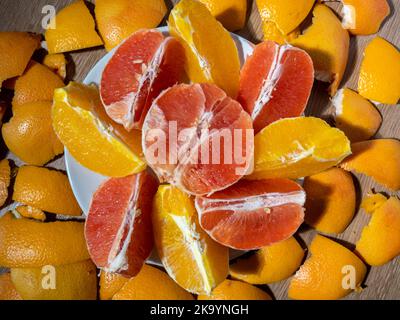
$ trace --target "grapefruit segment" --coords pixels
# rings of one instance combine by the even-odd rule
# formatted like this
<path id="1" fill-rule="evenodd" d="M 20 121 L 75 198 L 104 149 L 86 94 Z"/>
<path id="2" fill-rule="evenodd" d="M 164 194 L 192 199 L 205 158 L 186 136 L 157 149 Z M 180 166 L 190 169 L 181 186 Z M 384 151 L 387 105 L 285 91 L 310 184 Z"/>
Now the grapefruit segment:
<path id="1" fill-rule="evenodd" d="M 164 90 L 180 81 L 183 72 L 184 58 L 184 53 L 183 48 L 177 40 L 171 37 L 165 38 L 162 33 L 156 30 L 142 30 L 135 33 L 125 41 L 116 51 L 106 66 L 102 74 L 100 88 L 101 97 L 107 113 L 114 121 L 122 125 L 128 130 L 135 128 L 140 128 L 147 112 L 153 100 Z"/>
<path id="2" fill-rule="evenodd" d="M 85 235 L 90 255 L 94 263 L 100 268 L 108 272 L 114 272 L 129 276 L 135 276 L 139 271 L 151 252 L 153 245 L 151 218 L 151 205 L 153 196 L 157 189 L 157 181 L 152 175 L 144 171 L 144 172 L 122 178 L 112 178 L 103 183 L 94 194 L 85 226 Z"/>
<path id="3" fill-rule="evenodd" d="M 255 47 L 253 53 L 246 61 L 241 72 L 240 85 L 238 100 L 246 111 L 252 116 L 254 128 L 256 133 L 271 123 L 282 118 L 300 116 L 303 112 L 307 104 L 313 84 L 314 74 L 313 63 L 309 55 L 303 50 L 287 45 L 280 46 L 272 41 L 265 41 Z"/>
<path id="4" fill-rule="evenodd" d="M 200 223 L 204 230 L 216 241 L 231 248 L 242 250 L 251 250 L 259 248 L 287 239 L 296 231 L 303 221 L 304 213 L 303 207 L 305 200 L 305 191 L 296 183 L 287 179 L 255 180 L 254 181 L 242 180 L 231 187 L 207 197 L 196 197 L 195 203 L 199 216 Z"/>

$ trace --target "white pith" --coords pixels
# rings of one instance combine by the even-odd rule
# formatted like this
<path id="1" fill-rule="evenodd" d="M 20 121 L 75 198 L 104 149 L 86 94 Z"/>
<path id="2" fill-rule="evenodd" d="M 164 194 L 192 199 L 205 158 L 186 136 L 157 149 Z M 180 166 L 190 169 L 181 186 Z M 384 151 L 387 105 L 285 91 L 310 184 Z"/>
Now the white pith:
<path id="1" fill-rule="evenodd" d="M 343 113 L 343 108 L 344 90 L 342 89 L 340 89 L 335 95 L 332 99 L 332 101 L 331 101 L 335 109 L 335 115 L 338 116 L 342 115 Z"/>
<path id="2" fill-rule="evenodd" d="M 343 4 L 342 13 L 343 18 L 342 19 L 342 27 L 345 29 L 355 29 L 356 27 L 356 11 L 354 6 L 352 5 Z"/>

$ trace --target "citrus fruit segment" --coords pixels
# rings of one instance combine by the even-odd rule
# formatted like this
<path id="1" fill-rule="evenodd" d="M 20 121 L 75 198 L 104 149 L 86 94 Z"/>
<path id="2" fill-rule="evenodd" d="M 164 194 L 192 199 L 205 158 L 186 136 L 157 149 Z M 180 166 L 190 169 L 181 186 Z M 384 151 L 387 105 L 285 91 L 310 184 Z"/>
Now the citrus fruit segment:
<path id="1" fill-rule="evenodd" d="M 355 213 L 356 199 L 356 191 L 351 174 L 339 168 L 331 168 L 325 171 L 305 178 L 303 186 L 307 196 L 305 205 L 306 211 L 305 220 L 307 224 L 313 227 L 318 231 L 326 233 L 342 233 L 350 223 Z"/>
<path id="2" fill-rule="evenodd" d="M 89 254 L 87 250 L 84 235 L 84 228 L 83 223 L 77 222 L 62 222 L 60 221 L 45 223 L 23 218 L 19 219 L 14 218 L 12 214 L 9 213 L 0 218 L 0 266 L 10 268 L 40 267 L 46 265 L 56 265 L 67 264 L 89 259 Z"/>
<path id="3" fill-rule="evenodd" d="M 241 72 L 238 100 L 246 111 L 251 115 L 255 132 L 257 133 L 269 124 L 282 118 L 295 117 L 300 116 L 305 109 L 312 89 L 314 78 L 314 74 L 313 63 L 309 55 L 303 50 L 287 45 L 280 46 L 272 41 L 266 41 L 256 46 L 251 56 L 247 58 Z"/>
<path id="4" fill-rule="evenodd" d="M 284 44 L 288 43 L 300 35 L 300 30 L 297 28 L 293 31 L 287 35 L 284 35 L 281 30 L 277 27 L 276 23 L 268 20 L 269 21 L 262 21 L 263 40 L 266 41 L 270 40 L 275 42 L 280 45 L 284 45 Z"/>
<path id="5" fill-rule="evenodd" d="M 225 188 L 239 180 L 250 169 L 253 152 L 253 131 L 250 116 L 246 113 L 238 102 L 226 96 L 225 92 L 212 84 L 195 84 L 189 85 L 181 84 L 166 90 L 155 100 L 145 120 L 143 127 L 143 148 L 147 162 L 153 169 L 161 181 L 170 183 L 191 194 L 199 195 L 208 194 Z"/>
<path id="6" fill-rule="evenodd" d="M 60 53 L 61 54 L 48 54 L 44 57 L 43 62 L 44 65 L 51 69 L 55 72 L 63 79 L 65 79 L 67 70 L 66 69 L 66 65 L 67 63 L 64 54 Z"/>
<path id="7" fill-rule="evenodd" d="M 380 37 L 376 37 L 365 47 L 364 55 L 360 69 L 360 73 L 358 83 L 358 92 L 364 97 L 370 100 L 378 103 L 397 104 L 400 98 L 400 79 L 398 76 L 400 73 L 400 52 L 391 43 Z"/>
<path id="8" fill-rule="evenodd" d="M 15 77 L 22 75 L 34 51 L 40 47 L 40 36 L 26 32 L 0 32 L 0 88 L 2 85 L 3 81 Z"/>
<path id="9" fill-rule="evenodd" d="M 83 0 L 78 0 L 68 5 L 58 12 L 57 15 L 50 20 L 50 28 L 47 28 L 45 35 L 45 39 L 47 43 L 47 47 L 50 54 L 65 52 L 93 47 L 102 45 L 103 43 L 101 39 L 95 30 L 95 22 Z"/>
<path id="10" fill-rule="evenodd" d="M 169 29 L 172 35 L 178 38 L 184 46 L 186 53 L 186 61 L 185 66 L 186 72 L 192 82 L 197 83 L 201 83 L 206 82 L 215 84 L 225 91 L 231 98 L 236 98 L 238 90 L 239 84 L 240 64 L 238 51 L 234 42 L 229 33 L 223 27 L 211 14 L 204 4 L 195 0 L 181 0 L 172 10 L 169 17 Z"/>
<path id="11" fill-rule="evenodd" d="M 14 108 L 12 117 L 9 122 L 4 124 L 2 128 L 2 133 L 4 141 L 10 151 L 27 164 L 40 166 L 45 164 L 58 155 L 63 153 L 64 147 L 59 140 L 55 133 L 51 124 L 51 110 L 52 106 L 50 101 L 39 101 L 24 104 Z"/>
<path id="12" fill-rule="evenodd" d="M 192 198 L 173 186 L 165 185 L 161 185 L 154 199 L 154 207 L 152 216 L 155 242 L 158 254 L 166 270 L 171 278 L 187 291 L 198 294 L 210 294 L 212 289 L 214 288 L 225 279 L 228 273 L 228 249 L 216 243 L 201 229 L 199 224 L 196 210 Z"/>
<path id="13" fill-rule="evenodd" d="M 332 10 L 326 6 L 318 3 L 313 10 L 313 18 L 312 25 L 304 31 L 304 33 L 292 41 L 291 44 L 303 49 L 309 53 L 314 63 L 315 75 L 316 79 L 327 82 L 331 82 L 329 92 L 332 97 L 335 94 L 340 84 L 348 61 L 349 45 L 349 33 L 342 27 L 341 23 Z"/>
<path id="14" fill-rule="evenodd" d="M 390 13 L 390 8 L 386 0 L 342 0 L 343 6 L 342 12 L 343 16 L 342 24 L 345 29 L 349 29 L 350 32 L 355 35 L 366 35 L 373 34 L 379 31 L 381 24 Z"/>
<path id="15" fill-rule="evenodd" d="M 35 268 L 11 268 L 11 279 L 21 297 L 25 300 L 95 300 L 97 296 L 97 287 L 96 266 L 89 260 L 85 260 L 77 263 L 62 265 L 54 267 L 49 265 Z"/>
<path id="16" fill-rule="evenodd" d="M 113 296 L 113 300 L 193 300 L 193 296 L 178 285 L 164 272 L 154 267 L 145 264 L 138 275 L 132 278 Z"/>
<path id="17" fill-rule="evenodd" d="M 52 121 L 54 130 L 61 141 L 76 160 L 84 166 L 91 170 L 107 176 L 121 177 L 144 170 L 146 166 L 145 162 L 140 158 L 140 154 L 120 141 L 119 137 L 123 140 L 123 134 L 121 129 L 116 128 L 108 120 L 102 121 L 107 117 L 101 116 L 101 104 L 97 91 L 88 87 L 74 85 L 55 90 L 52 112 Z M 132 133 L 132 139 L 136 140 L 140 137 L 140 133 Z M 100 114 L 98 119 L 97 114 Z"/>
<path id="18" fill-rule="evenodd" d="M 14 96 L 12 101 L 13 111 L 21 105 L 32 102 L 47 101 L 52 101 L 55 88 L 56 89 L 64 86 L 62 79 L 47 67 L 37 62 L 31 61 L 28 65 L 23 75 L 17 79 L 15 83 Z"/>
<path id="19" fill-rule="evenodd" d="M 230 266 L 230 273 L 231 277 L 244 281 L 251 284 L 267 284 L 283 280 L 288 278 L 299 268 L 304 257 L 304 250 L 293 236 L 283 241 L 262 248 L 248 258 L 239 259 L 239 260 Z"/>
<path id="20" fill-rule="evenodd" d="M 354 143 L 351 147 L 352 149 L 353 155 L 344 160 L 340 165 L 344 169 L 348 171 L 353 171 L 364 174 L 372 178 L 377 182 L 392 190 L 400 190 L 400 141 L 393 139 L 377 139 L 368 141 Z"/>
<path id="21" fill-rule="evenodd" d="M 103 271 L 100 272 L 99 288 L 100 286 L 99 292 L 99 296 L 100 300 L 111 300 L 114 295 L 129 281 L 129 278 L 123 276 L 116 273 L 111 273 Z"/>
<path id="22" fill-rule="evenodd" d="M 8 159 L 4 159 L 0 161 L 0 207 L 3 206 L 6 201 L 8 197 L 8 188 L 10 184 L 11 174 L 11 170 L 10 166 L 9 161 Z"/>
<path id="23" fill-rule="evenodd" d="M 351 153 L 349 141 L 342 131 L 331 127 L 321 119 L 312 117 L 300 117 L 294 118 L 281 119 L 269 125 L 256 135 L 255 140 L 255 168 L 253 174 L 249 177 L 250 179 L 281 178 L 290 178 L 294 179 L 311 175 L 325 170 L 340 163 L 343 159 Z"/>
<path id="24" fill-rule="evenodd" d="M 262 290 L 256 287 L 246 283 L 240 281 L 230 280 L 227 279 L 214 289 L 210 295 L 199 295 L 197 300 L 272 300 L 268 294 Z"/>
<path id="25" fill-rule="evenodd" d="M 225 28 L 230 31 L 234 31 L 242 29 L 245 25 L 247 8 L 247 0 L 200 0 L 209 10 L 214 17 L 219 21 L 220 21 Z"/>
<path id="26" fill-rule="evenodd" d="M 162 33 L 156 30 L 142 30 L 135 33 L 123 42 L 123 44 L 117 49 L 105 68 L 101 76 L 100 93 L 107 114 L 116 122 L 123 125 L 128 130 L 135 128 L 141 128 L 144 119 L 154 99 L 164 90 L 172 86 L 180 81 L 184 72 L 183 67 L 185 58 L 183 48 L 178 40 L 171 37 L 165 38 Z"/>
<path id="27" fill-rule="evenodd" d="M 385 264 L 400 254 L 400 200 L 395 197 L 391 197 L 372 212 L 371 219 L 368 226 L 364 227 L 360 238 L 356 245 L 356 250 L 369 265 L 376 266 L 380 266 Z"/>
<path id="28" fill-rule="evenodd" d="M 14 186 L 13 200 L 23 204 L 31 206 L 51 213 L 75 216 L 81 216 L 81 210 L 74 196 L 67 177 L 64 173 L 54 170 L 32 166 L 19 167 Z"/>
<path id="29" fill-rule="evenodd" d="M 15 287 L 11 280 L 11 276 L 9 272 L 5 273 L 0 274 L 0 301 L 5 300 L 22 300 L 22 299 L 19 293 L 17 292 Z"/>
<path id="30" fill-rule="evenodd" d="M 254 181 L 242 180 L 229 188 L 218 192 L 208 197 L 196 197 L 195 203 L 199 216 L 199 220 L 202 227 L 214 240 L 228 247 L 241 250 L 250 250 L 260 248 L 289 238 L 299 227 L 303 221 L 304 212 L 302 207 L 305 201 L 305 193 L 297 183 L 287 179 L 271 179 Z"/>
<path id="31" fill-rule="evenodd" d="M 29 206 L 23 205 L 22 205 L 15 208 L 15 211 L 23 217 L 27 218 L 31 218 L 36 220 L 43 221 L 46 219 L 46 214 L 41 210 L 37 208 Z"/>
<path id="32" fill-rule="evenodd" d="M 108 272 L 120 273 L 129 276 L 135 276 L 140 270 L 144 262 L 150 255 L 153 245 L 151 218 L 152 199 L 157 189 L 158 184 L 155 177 L 145 171 L 141 173 L 121 178 L 112 178 L 104 182 L 94 193 L 85 225 L 85 236 L 91 257 L 96 266 Z"/>
<path id="33" fill-rule="evenodd" d="M 383 194 L 379 193 L 373 194 L 375 193 L 369 193 L 368 195 L 363 198 L 361 204 L 361 208 L 364 209 L 366 213 L 371 214 L 381 206 L 387 201 L 387 199 Z"/>
<path id="34" fill-rule="evenodd" d="M 344 89 L 340 89 L 332 99 L 333 106 L 335 107 L 335 121 L 336 127 L 343 131 L 352 143 L 353 142 L 364 141 L 370 139 L 378 130 L 382 122 L 382 117 L 377 109 L 367 100 L 352 90 L 346 88 Z"/>
<path id="35" fill-rule="evenodd" d="M 367 269 L 363 262 L 352 252 L 338 243 L 320 235 L 316 235 L 310 246 L 311 256 L 300 268 L 291 280 L 288 295 L 290 299 L 305 300 L 331 300 L 343 298 L 354 290 L 360 290 L 362 281 L 365 277 Z"/>
<path id="36" fill-rule="evenodd" d="M 167 10 L 164 0 L 97 0 L 95 4 L 95 13 L 97 25 L 100 33 L 104 41 L 106 50 L 109 51 L 121 43 L 125 39 L 129 37 L 133 33 L 141 29 L 149 28 L 154 28 L 158 26 L 166 14 Z"/>

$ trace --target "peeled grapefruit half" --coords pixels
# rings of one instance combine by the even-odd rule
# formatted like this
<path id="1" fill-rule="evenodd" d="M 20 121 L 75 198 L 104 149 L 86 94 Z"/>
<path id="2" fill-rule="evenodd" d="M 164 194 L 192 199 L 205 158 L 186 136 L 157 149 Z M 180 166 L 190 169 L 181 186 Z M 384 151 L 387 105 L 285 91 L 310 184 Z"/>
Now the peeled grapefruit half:
<path id="1" fill-rule="evenodd" d="M 114 121 L 122 125 L 128 130 L 135 128 L 141 128 L 143 120 L 154 98 L 158 96 L 160 92 L 180 81 L 184 70 L 184 50 L 179 41 L 171 37 L 165 38 L 162 33 L 156 30 L 140 30 L 124 41 L 121 46 L 117 49 L 105 68 L 102 74 L 100 86 L 100 94 L 107 113 Z"/>
<path id="2" fill-rule="evenodd" d="M 108 272 L 119 273 L 128 276 L 135 276 L 140 270 L 144 262 L 148 257 L 153 247 L 153 239 L 151 219 L 152 199 L 157 190 L 158 184 L 155 177 L 145 171 L 138 174 L 120 178 L 112 178 L 104 182 L 94 194 L 85 225 L 85 236 L 91 258 L 97 267 Z"/>
<path id="3" fill-rule="evenodd" d="M 284 118 L 300 116 L 305 109 L 312 89 L 314 77 L 314 72 L 313 63 L 309 55 L 304 51 L 289 45 L 284 45 L 280 46 L 272 41 L 266 41 L 254 47 L 254 52 L 246 61 L 241 72 L 240 84 L 238 100 L 246 111 L 250 114 L 253 120 L 254 129 L 256 133 L 272 122 Z"/>
<path id="4" fill-rule="evenodd" d="M 242 180 L 227 189 L 206 197 L 196 197 L 195 205 L 199 215 L 199 220 L 202 227 L 214 240 L 228 247 L 241 250 L 254 250 L 287 239 L 295 233 L 303 221 L 304 213 L 305 192 L 297 183 L 288 179 L 271 179 L 254 181 Z"/>
<path id="5" fill-rule="evenodd" d="M 143 125 L 142 145 L 147 162 L 154 170 L 162 182 L 167 182 L 190 194 L 197 195 L 209 194 L 226 188 L 236 182 L 248 172 L 251 167 L 254 147 L 254 135 L 250 118 L 238 102 L 228 97 L 223 90 L 212 84 L 179 84 L 165 91 L 156 99 L 148 113 Z"/>

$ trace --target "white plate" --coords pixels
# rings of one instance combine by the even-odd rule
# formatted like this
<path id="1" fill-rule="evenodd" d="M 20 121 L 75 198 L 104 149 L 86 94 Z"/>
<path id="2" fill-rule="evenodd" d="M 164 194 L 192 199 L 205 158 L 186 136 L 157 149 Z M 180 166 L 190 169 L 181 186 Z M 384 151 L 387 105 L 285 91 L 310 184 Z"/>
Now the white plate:
<path id="1" fill-rule="evenodd" d="M 77 200 L 85 215 L 87 214 L 90 204 L 92 196 L 98 187 L 107 177 L 94 172 L 88 169 L 77 162 L 65 148 L 65 159 L 66 169 L 72 189 Z M 83 82 L 85 84 L 91 84 L 93 83 L 99 86 L 103 69 L 114 53 L 117 48 L 115 48 L 109 52 L 101 59 L 97 63 L 87 75 Z M 250 54 L 251 55 L 253 51 L 253 44 L 247 40 L 235 34 L 231 33 L 232 37 L 235 42 L 238 49 L 241 66 Z M 169 36 L 168 27 L 161 27 L 157 29 L 167 36 Z M 150 257 L 149 262 L 160 264 L 157 258 Z"/>

